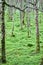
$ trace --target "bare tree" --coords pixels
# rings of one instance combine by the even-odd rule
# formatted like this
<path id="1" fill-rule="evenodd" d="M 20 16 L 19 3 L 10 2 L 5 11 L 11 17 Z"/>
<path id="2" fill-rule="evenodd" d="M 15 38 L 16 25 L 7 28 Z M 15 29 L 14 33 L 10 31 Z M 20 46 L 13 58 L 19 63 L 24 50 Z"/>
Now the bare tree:
<path id="1" fill-rule="evenodd" d="M 2 0 L 2 24 L 1 28 L 2 34 L 2 38 L 1 42 L 2 46 L 2 63 L 6 63 L 6 57 L 5 46 L 5 20 L 4 19 L 5 11 L 4 7 L 5 9 L 5 0 Z"/>
<path id="2" fill-rule="evenodd" d="M 13 12 L 14 8 L 8 7 L 8 11 L 9 19 L 12 21 Z M 14 4 L 15 0 L 14 1 L 12 0 L 7 0 L 7 3 L 12 4 L 10 5 Z"/>
<path id="3" fill-rule="evenodd" d="M 12 19 L 12 34 L 10 35 L 15 36 L 14 31 L 14 23 L 15 19 L 14 15 L 16 10 L 14 8 L 12 14 L 13 14 Z"/>
<path id="4" fill-rule="evenodd" d="M 25 9 L 24 12 L 21 12 L 20 10 L 20 21 L 21 29 L 23 29 L 23 25 L 25 25 L 24 19 L 25 15 Z M 20 0 L 20 8 L 23 9 L 24 7 L 24 0 Z"/>
<path id="5" fill-rule="evenodd" d="M 14 15 L 16 11 L 16 9 L 9 7 L 8 6 L 9 17 L 12 22 L 12 31 L 11 35 L 14 36 L 16 35 L 12 32 L 14 32 L 14 23 L 15 19 Z M 9 4 L 10 4 L 13 5 L 11 4 L 16 5 L 16 0 L 9 0 Z"/>
<path id="6" fill-rule="evenodd" d="M 38 19 L 38 15 L 37 4 L 37 0 L 35 0 L 35 4 L 36 12 L 36 20 L 35 18 L 36 22 L 36 52 L 40 52 L 40 42 L 39 31 L 39 26 Z"/>
<path id="7" fill-rule="evenodd" d="M 26 13 L 27 23 L 27 29 L 28 37 L 30 37 L 30 15 L 31 9 L 29 8 L 26 9 Z M 27 4 L 27 6 L 30 6 L 32 4 L 27 3 L 31 0 L 26 0 Z"/>

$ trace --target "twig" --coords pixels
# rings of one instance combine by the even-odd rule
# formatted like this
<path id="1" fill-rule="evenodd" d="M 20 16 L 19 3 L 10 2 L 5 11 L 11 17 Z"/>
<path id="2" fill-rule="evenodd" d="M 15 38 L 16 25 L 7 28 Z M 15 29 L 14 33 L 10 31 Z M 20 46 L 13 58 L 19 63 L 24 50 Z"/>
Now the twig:
<path id="1" fill-rule="evenodd" d="M 43 12 L 43 10 L 41 10 L 38 8 L 32 7 L 28 7 L 28 6 L 26 7 L 32 9 L 36 10 L 37 9 L 39 11 Z"/>

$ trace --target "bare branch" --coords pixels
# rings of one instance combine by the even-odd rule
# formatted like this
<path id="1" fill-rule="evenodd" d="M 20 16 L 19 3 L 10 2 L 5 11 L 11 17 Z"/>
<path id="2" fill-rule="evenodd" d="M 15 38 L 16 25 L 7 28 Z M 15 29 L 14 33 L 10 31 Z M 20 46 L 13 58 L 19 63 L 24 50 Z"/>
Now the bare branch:
<path id="1" fill-rule="evenodd" d="M 11 5 L 5 2 L 5 4 L 6 6 L 15 8 L 23 12 L 24 12 L 25 9 L 19 9 L 21 8 L 14 6 L 16 5 Z"/>
<path id="2" fill-rule="evenodd" d="M 30 4 L 34 6 L 35 4 L 31 2 L 27 2 Z"/>
<path id="3" fill-rule="evenodd" d="M 27 10 L 25 9 L 30 8 L 36 10 L 36 9 L 35 7 L 29 7 L 27 6 L 23 9 L 20 8 L 15 6 L 16 5 L 11 5 L 5 2 L 4 2 L 6 6 L 15 8 L 23 12 L 25 11 L 23 10 Z M 27 2 L 33 5 L 33 6 L 37 5 L 31 2 Z M 39 11 L 43 12 L 43 11 L 38 9 L 38 7 L 37 10 L 39 10 Z M 2 13 L 1 11 L 0 14 Z M 0 3 L 2 3 L 1 1 Z"/>
<path id="4" fill-rule="evenodd" d="M 36 4 L 34 0 L 34 3 L 30 2 L 25 2 L 28 3 L 34 6 L 37 5 L 38 1 Z"/>
<path id="5" fill-rule="evenodd" d="M 36 10 L 36 9 L 41 12 L 43 12 L 43 11 L 37 8 L 33 7 L 28 7 L 28 8 Z"/>

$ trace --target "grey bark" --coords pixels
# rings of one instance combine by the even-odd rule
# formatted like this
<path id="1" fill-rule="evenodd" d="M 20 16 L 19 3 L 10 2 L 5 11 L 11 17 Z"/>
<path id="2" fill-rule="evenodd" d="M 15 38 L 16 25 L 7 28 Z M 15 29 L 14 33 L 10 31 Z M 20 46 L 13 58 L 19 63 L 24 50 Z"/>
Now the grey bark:
<path id="1" fill-rule="evenodd" d="M 29 8 L 26 9 L 26 13 L 27 23 L 27 29 L 28 37 L 30 37 L 30 15 L 31 9 Z M 28 0 L 27 1 L 27 6 L 31 6 L 28 2 L 30 1 Z"/>
<path id="2" fill-rule="evenodd" d="M 36 22 L 36 52 L 40 52 L 40 40 L 39 31 L 39 27 L 38 18 L 38 14 L 37 5 L 35 5 L 36 11 L 36 20 L 35 18 Z M 35 0 L 35 4 L 37 4 L 37 0 Z"/>
<path id="3" fill-rule="evenodd" d="M 23 12 L 20 11 L 20 21 L 21 29 L 23 29 L 23 25 L 25 25 L 24 20 L 25 15 L 25 11 Z M 21 0 L 20 3 L 20 8 L 23 9 L 24 9 L 24 0 Z"/>
<path id="4" fill-rule="evenodd" d="M 12 22 L 12 31 L 11 35 L 14 36 L 15 36 L 14 33 L 14 23 L 15 19 L 14 15 L 16 11 L 16 9 L 9 7 L 8 6 L 9 17 Z M 11 4 L 16 5 L 16 0 L 9 0 L 9 4 L 10 4 L 13 5 Z"/>

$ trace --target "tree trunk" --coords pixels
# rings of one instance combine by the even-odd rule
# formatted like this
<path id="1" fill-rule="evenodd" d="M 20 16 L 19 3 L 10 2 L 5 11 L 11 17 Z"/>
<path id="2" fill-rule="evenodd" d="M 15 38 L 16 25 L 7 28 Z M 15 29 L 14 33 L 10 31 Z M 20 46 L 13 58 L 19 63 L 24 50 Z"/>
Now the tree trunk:
<path id="1" fill-rule="evenodd" d="M 40 44 L 39 33 L 39 26 L 38 19 L 38 15 L 37 4 L 37 0 L 35 0 L 35 2 L 36 6 L 35 4 L 36 12 L 36 52 L 40 52 Z"/>
<path id="2" fill-rule="evenodd" d="M 23 29 L 23 25 L 25 25 L 24 20 L 25 15 L 25 11 L 23 12 L 20 11 L 20 21 L 21 29 Z M 20 8 L 23 9 L 24 7 L 24 0 L 21 0 L 20 3 Z"/>
<path id="3" fill-rule="evenodd" d="M 28 37 L 30 37 L 30 13 L 28 9 L 27 8 L 26 14 L 27 12 L 26 16 L 27 15 L 26 17 L 27 21 L 27 29 Z"/>
<path id="4" fill-rule="evenodd" d="M 5 0 L 2 0 L 2 24 L 1 28 L 2 34 L 2 38 L 1 42 L 2 46 L 2 63 L 5 63 L 6 62 L 6 58 L 5 47 L 5 25 L 4 16 L 5 12 L 4 7 L 5 9 L 5 2 L 4 4 Z"/>
<path id="5" fill-rule="evenodd" d="M 16 9 L 9 7 L 8 6 L 9 18 L 12 22 L 12 30 L 11 35 L 14 36 L 15 36 L 14 31 L 14 23 L 15 19 L 14 15 L 16 11 Z M 15 2 L 18 0 L 9 0 L 9 4 L 15 5 L 15 7 L 17 3 Z"/>
<path id="6" fill-rule="evenodd" d="M 0 4 L 0 14 L 2 10 L 2 4 Z M 1 22 L 1 13 L 0 15 L 0 24 Z M 0 1 L 1 3 L 1 0 Z"/>
<path id="7" fill-rule="evenodd" d="M 41 59 L 40 65 L 43 65 L 43 56 Z"/>
<path id="8" fill-rule="evenodd" d="M 27 29 L 28 37 L 30 37 L 30 10 L 31 12 L 30 8 L 27 8 L 26 11 L 26 15 L 27 25 Z M 29 2 L 28 4 L 29 0 L 27 0 L 27 6 L 31 6 L 30 5 Z"/>
<path id="9" fill-rule="evenodd" d="M 16 9 L 12 8 L 12 34 L 10 34 L 14 37 L 15 37 L 14 30 L 14 23 L 15 19 L 14 15 L 16 11 Z M 12 4 L 16 5 L 18 3 L 16 1 L 18 0 L 13 0 L 12 3 Z"/>
<path id="10" fill-rule="evenodd" d="M 14 8 L 12 14 L 13 14 L 12 19 L 12 34 L 10 34 L 14 37 L 15 37 L 14 30 L 14 22 L 15 18 L 14 15 L 16 10 Z"/>
<path id="11" fill-rule="evenodd" d="M 14 9 L 10 7 L 8 7 L 8 12 L 9 18 L 12 22 L 12 18 L 13 14 L 12 14 Z M 12 5 L 14 2 L 15 1 L 9 0 L 8 1 L 8 3 Z"/>

